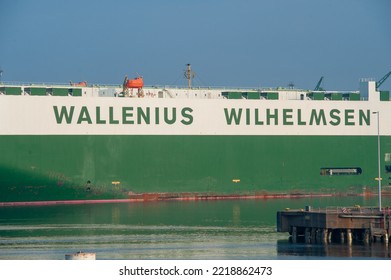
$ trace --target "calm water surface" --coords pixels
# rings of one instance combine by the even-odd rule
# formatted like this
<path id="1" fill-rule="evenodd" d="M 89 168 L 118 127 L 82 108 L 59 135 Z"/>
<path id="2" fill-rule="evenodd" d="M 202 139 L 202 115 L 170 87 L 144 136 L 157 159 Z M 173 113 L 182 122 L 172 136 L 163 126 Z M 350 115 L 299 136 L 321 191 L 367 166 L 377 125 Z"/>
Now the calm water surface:
<path id="1" fill-rule="evenodd" d="M 171 202 L 158 202 L 82 205 L 67 205 L 23 207 L 0 207 L 0 259 L 18 260 L 23 259 L 53 260 L 64 259 L 65 254 L 74 253 L 78 251 L 95 252 L 98 259 L 335 259 L 354 258 L 358 259 L 377 258 L 390 258 L 390 246 L 378 243 L 368 246 L 361 244 L 346 245 L 332 244 L 327 245 L 305 244 L 293 244 L 288 241 L 288 233 L 276 233 L 276 211 L 288 208 L 303 208 L 307 205 L 314 207 L 341 206 L 352 206 L 358 204 L 362 206 L 376 206 L 377 198 L 365 199 L 361 197 L 249 200 Z M 391 205 L 391 197 L 383 197 L 383 206 Z"/>

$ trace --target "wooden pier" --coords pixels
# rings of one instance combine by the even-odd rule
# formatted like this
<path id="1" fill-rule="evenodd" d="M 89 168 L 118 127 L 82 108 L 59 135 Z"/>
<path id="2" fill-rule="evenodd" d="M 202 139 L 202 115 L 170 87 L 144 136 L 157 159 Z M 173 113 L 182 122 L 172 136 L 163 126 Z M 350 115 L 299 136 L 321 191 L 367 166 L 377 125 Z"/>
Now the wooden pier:
<path id="1" fill-rule="evenodd" d="M 277 232 L 289 232 L 293 243 L 299 242 L 328 244 L 332 242 L 345 243 L 351 244 L 354 241 L 368 243 L 382 241 L 387 247 L 389 242 L 390 226 L 390 207 L 383 208 L 381 212 L 378 208 L 359 207 L 361 206 L 349 207 L 336 207 L 313 209 L 308 205 L 303 209 L 295 210 L 287 209 L 277 212 Z"/>

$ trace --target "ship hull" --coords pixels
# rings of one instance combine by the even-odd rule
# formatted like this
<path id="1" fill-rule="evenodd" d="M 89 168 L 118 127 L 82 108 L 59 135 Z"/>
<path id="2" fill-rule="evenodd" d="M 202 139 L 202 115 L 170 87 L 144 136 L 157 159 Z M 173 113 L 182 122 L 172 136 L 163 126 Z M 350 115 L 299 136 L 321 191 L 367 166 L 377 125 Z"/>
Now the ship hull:
<path id="1" fill-rule="evenodd" d="M 377 137 L 373 136 L 203 136 L 123 135 L 83 135 L 39 135 L 17 136 L 1 136 L 0 183 L 1 189 L 0 198 L 2 202 L 64 200 L 106 199 L 127 198 L 145 194 L 161 194 L 165 197 L 251 195 L 333 194 L 355 193 L 360 194 L 375 187 L 377 183 L 374 179 L 377 173 Z M 328 174 L 324 170 L 343 168 L 360 168 L 359 174 Z M 391 137 L 382 137 L 382 151 L 391 150 Z M 383 157 L 381 165 L 385 164 Z"/>

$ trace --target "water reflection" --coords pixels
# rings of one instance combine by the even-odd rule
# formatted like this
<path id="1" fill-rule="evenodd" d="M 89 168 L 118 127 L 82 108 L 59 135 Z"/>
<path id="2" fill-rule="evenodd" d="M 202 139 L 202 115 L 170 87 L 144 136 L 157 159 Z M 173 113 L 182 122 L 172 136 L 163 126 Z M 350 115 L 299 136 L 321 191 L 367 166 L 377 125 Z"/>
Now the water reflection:
<path id="1" fill-rule="evenodd" d="M 376 205 L 376 199 L 359 201 L 358 197 L 336 198 L 326 198 L 281 199 L 267 200 L 198 201 L 180 202 L 158 202 L 121 204 L 73 205 L 59 205 L 36 207 L 0 207 L 0 259 L 64 259 L 64 255 L 82 250 L 96 252 L 98 259 L 261 259 L 336 258 L 390 258 L 390 252 L 380 243 L 368 247 L 356 246 L 292 244 L 288 242 L 288 233 L 276 233 L 276 211 L 287 208 L 302 208 L 306 205 L 317 207 L 345 205 Z M 384 205 L 390 205 L 390 199 L 384 198 Z"/>
<path id="2" fill-rule="evenodd" d="M 338 259 L 353 258 L 357 259 L 376 258 L 391 258 L 391 246 L 380 242 L 374 243 L 367 245 L 358 243 L 350 245 L 346 244 L 316 244 L 292 243 L 288 240 L 277 240 L 277 255 L 282 258 L 302 257 L 309 258 L 307 257 L 315 258 L 317 257 L 322 258 L 326 257 L 329 259 Z"/>

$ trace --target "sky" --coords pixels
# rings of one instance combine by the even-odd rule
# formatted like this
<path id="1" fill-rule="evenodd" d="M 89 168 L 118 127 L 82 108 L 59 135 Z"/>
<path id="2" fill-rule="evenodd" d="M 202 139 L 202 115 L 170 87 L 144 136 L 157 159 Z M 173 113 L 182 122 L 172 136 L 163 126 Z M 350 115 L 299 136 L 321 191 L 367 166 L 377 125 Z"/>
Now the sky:
<path id="1" fill-rule="evenodd" d="M 268 87 L 286 86 L 292 82 L 297 88 L 314 89 L 320 77 L 325 76 L 322 85 L 326 90 L 358 90 L 359 78 L 373 78 L 377 81 L 391 70 L 391 0 L 157 0 L 101 0 L 97 1 L 79 0 L 0 0 L 0 67 L 3 81 L 62 83 L 87 81 L 91 84 L 122 84 L 125 75 L 131 77 L 142 75 L 146 85 L 185 85 L 186 81 L 182 74 L 189 62 L 196 74 L 193 86 Z M 382 90 L 391 90 L 391 77 L 381 86 Z"/>

